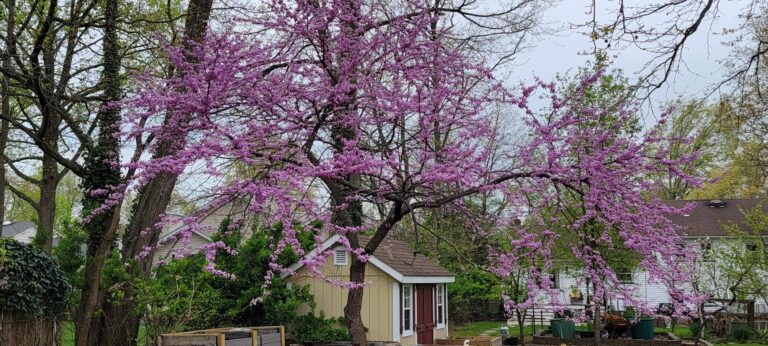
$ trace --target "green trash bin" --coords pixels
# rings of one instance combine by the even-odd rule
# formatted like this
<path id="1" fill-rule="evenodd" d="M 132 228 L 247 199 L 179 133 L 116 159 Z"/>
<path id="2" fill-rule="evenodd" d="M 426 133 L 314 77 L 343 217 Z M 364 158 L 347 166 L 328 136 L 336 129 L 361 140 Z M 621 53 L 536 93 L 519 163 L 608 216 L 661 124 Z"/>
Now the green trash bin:
<path id="1" fill-rule="evenodd" d="M 630 323 L 634 322 L 635 316 L 635 312 L 634 308 L 631 307 L 627 307 L 624 313 L 624 318 L 630 322 Z M 633 334 L 632 333 L 632 329 L 631 327 L 627 329 L 625 333 L 626 337 L 632 338 Z"/>
<path id="2" fill-rule="evenodd" d="M 653 318 L 646 316 L 642 316 L 631 328 L 631 335 L 633 339 L 653 340 L 654 336 L 654 327 Z"/>
<path id="3" fill-rule="evenodd" d="M 554 337 L 566 339 L 573 339 L 575 335 L 575 324 L 573 321 L 567 320 L 563 318 L 556 318 L 551 320 L 550 321 L 550 326 Z"/>

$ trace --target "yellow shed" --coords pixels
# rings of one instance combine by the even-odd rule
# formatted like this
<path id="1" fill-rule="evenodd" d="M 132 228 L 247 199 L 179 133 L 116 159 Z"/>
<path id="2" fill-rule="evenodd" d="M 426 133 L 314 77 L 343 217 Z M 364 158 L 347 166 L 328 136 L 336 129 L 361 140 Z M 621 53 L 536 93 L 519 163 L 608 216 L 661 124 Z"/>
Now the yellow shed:
<path id="1" fill-rule="evenodd" d="M 417 252 L 405 242 L 386 239 L 370 258 L 366 266 L 366 282 L 362 312 L 362 319 L 368 329 L 367 338 L 372 341 L 395 341 L 407 346 L 418 344 L 434 344 L 435 339 L 448 337 L 448 313 L 446 284 L 454 281 L 454 276 L 436 262 Z M 328 317 L 342 317 L 347 298 L 347 290 L 316 277 L 300 261 L 289 267 L 295 274 L 286 280 L 294 284 L 309 285 L 310 291 L 314 296 L 318 311 L 323 311 Z M 339 236 L 335 235 L 323 242 L 321 246 L 308 254 L 307 258 L 328 250 L 333 251 L 320 270 L 327 279 L 349 281 L 350 254 L 339 242 Z M 367 242 L 369 238 L 361 237 L 361 243 Z"/>

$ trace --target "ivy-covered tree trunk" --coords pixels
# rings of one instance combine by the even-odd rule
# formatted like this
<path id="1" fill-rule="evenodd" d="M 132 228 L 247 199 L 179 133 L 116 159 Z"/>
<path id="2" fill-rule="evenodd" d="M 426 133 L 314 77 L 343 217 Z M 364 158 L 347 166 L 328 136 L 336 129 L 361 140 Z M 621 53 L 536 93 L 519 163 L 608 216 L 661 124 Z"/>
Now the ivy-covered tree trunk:
<path id="1" fill-rule="evenodd" d="M 87 217 L 106 202 L 107 196 L 91 196 L 90 191 L 108 188 L 118 185 L 121 179 L 119 168 L 112 163 L 119 162 L 119 142 L 113 134 L 120 119 L 120 110 L 113 102 L 121 100 L 120 63 L 121 58 L 117 30 L 119 0 L 105 0 L 103 4 L 104 8 L 104 26 L 102 82 L 105 84 L 104 101 L 97 115 L 99 133 L 95 145 L 89 146 L 85 161 L 85 170 L 82 182 L 84 192 L 83 201 L 83 216 Z M 76 346 L 99 345 L 101 318 L 99 313 L 102 308 L 105 294 L 102 289 L 102 272 L 113 246 L 118 225 L 120 205 L 117 205 L 93 216 L 83 227 L 87 237 L 87 247 L 85 271 L 85 283 L 82 290 L 81 303 L 76 320 Z"/>
<path id="2" fill-rule="evenodd" d="M 123 293 L 119 300 L 106 300 L 104 311 L 105 319 L 102 340 L 105 344 L 135 346 L 140 323 L 140 316 L 137 310 L 135 289 L 132 285 L 139 279 L 145 279 L 150 275 L 154 257 L 154 248 L 158 243 L 161 231 L 157 226 L 169 203 L 179 175 L 168 173 L 160 173 L 148 181 L 140 190 L 132 211 L 131 219 L 123 237 L 122 260 L 127 266 L 129 280 L 119 284 Z M 191 0 L 188 5 L 187 18 L 185 24 L 186 43 L 184 48 L 191 50 L 190 42 L 202 42 L 206 32 L 212 8 L 213 0 Z M 160 142 L 154 154 L 155 159 L 174 154 L 179 143 Z M 137 256 L 147 248 L 152 249 L 141 258 Z M 187 56 L 188 62 L 194 62 L 195 58 L 191 54 Z"/>

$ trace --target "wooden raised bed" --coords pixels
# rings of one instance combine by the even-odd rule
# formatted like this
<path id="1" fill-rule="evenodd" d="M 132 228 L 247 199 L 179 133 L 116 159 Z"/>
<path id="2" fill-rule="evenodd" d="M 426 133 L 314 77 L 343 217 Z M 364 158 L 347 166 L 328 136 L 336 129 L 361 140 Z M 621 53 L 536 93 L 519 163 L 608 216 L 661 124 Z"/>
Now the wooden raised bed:
<path id="1" fill-rule="evenodd" d="M 472 346 L 502 346 L 502 337 L 478 336 L 470 336 L 468 337 L 454 337 L 446 339 L 436 339 L 434 344 L 441 345 L 463 345 L 465 340 L 470 340 L 469 344 Z"/>
<path id="2" fill-rule="evenodd" d="M 192 331 L 178 333 L 162 334 L 159 338 L 158 345 L 163 346 L 285 346 L 285 332 L 283 326 L 270 326 L 266 327 L 224 328 L 209 329 Z"/>

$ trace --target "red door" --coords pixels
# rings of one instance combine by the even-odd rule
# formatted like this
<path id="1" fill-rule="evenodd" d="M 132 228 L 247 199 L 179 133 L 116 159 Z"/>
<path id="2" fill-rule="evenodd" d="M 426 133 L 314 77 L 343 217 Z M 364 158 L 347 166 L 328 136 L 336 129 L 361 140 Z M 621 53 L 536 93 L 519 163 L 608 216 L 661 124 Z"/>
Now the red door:
<path id="1" fill-rule="evenodd" d="M 435 324 L 434 321 L 434 314 L 433 297 L 434 285 L 415 285 L 416 297 L 416 322 L 417 344 L 434 344 L 434 336 L 433 332 Z"/>

